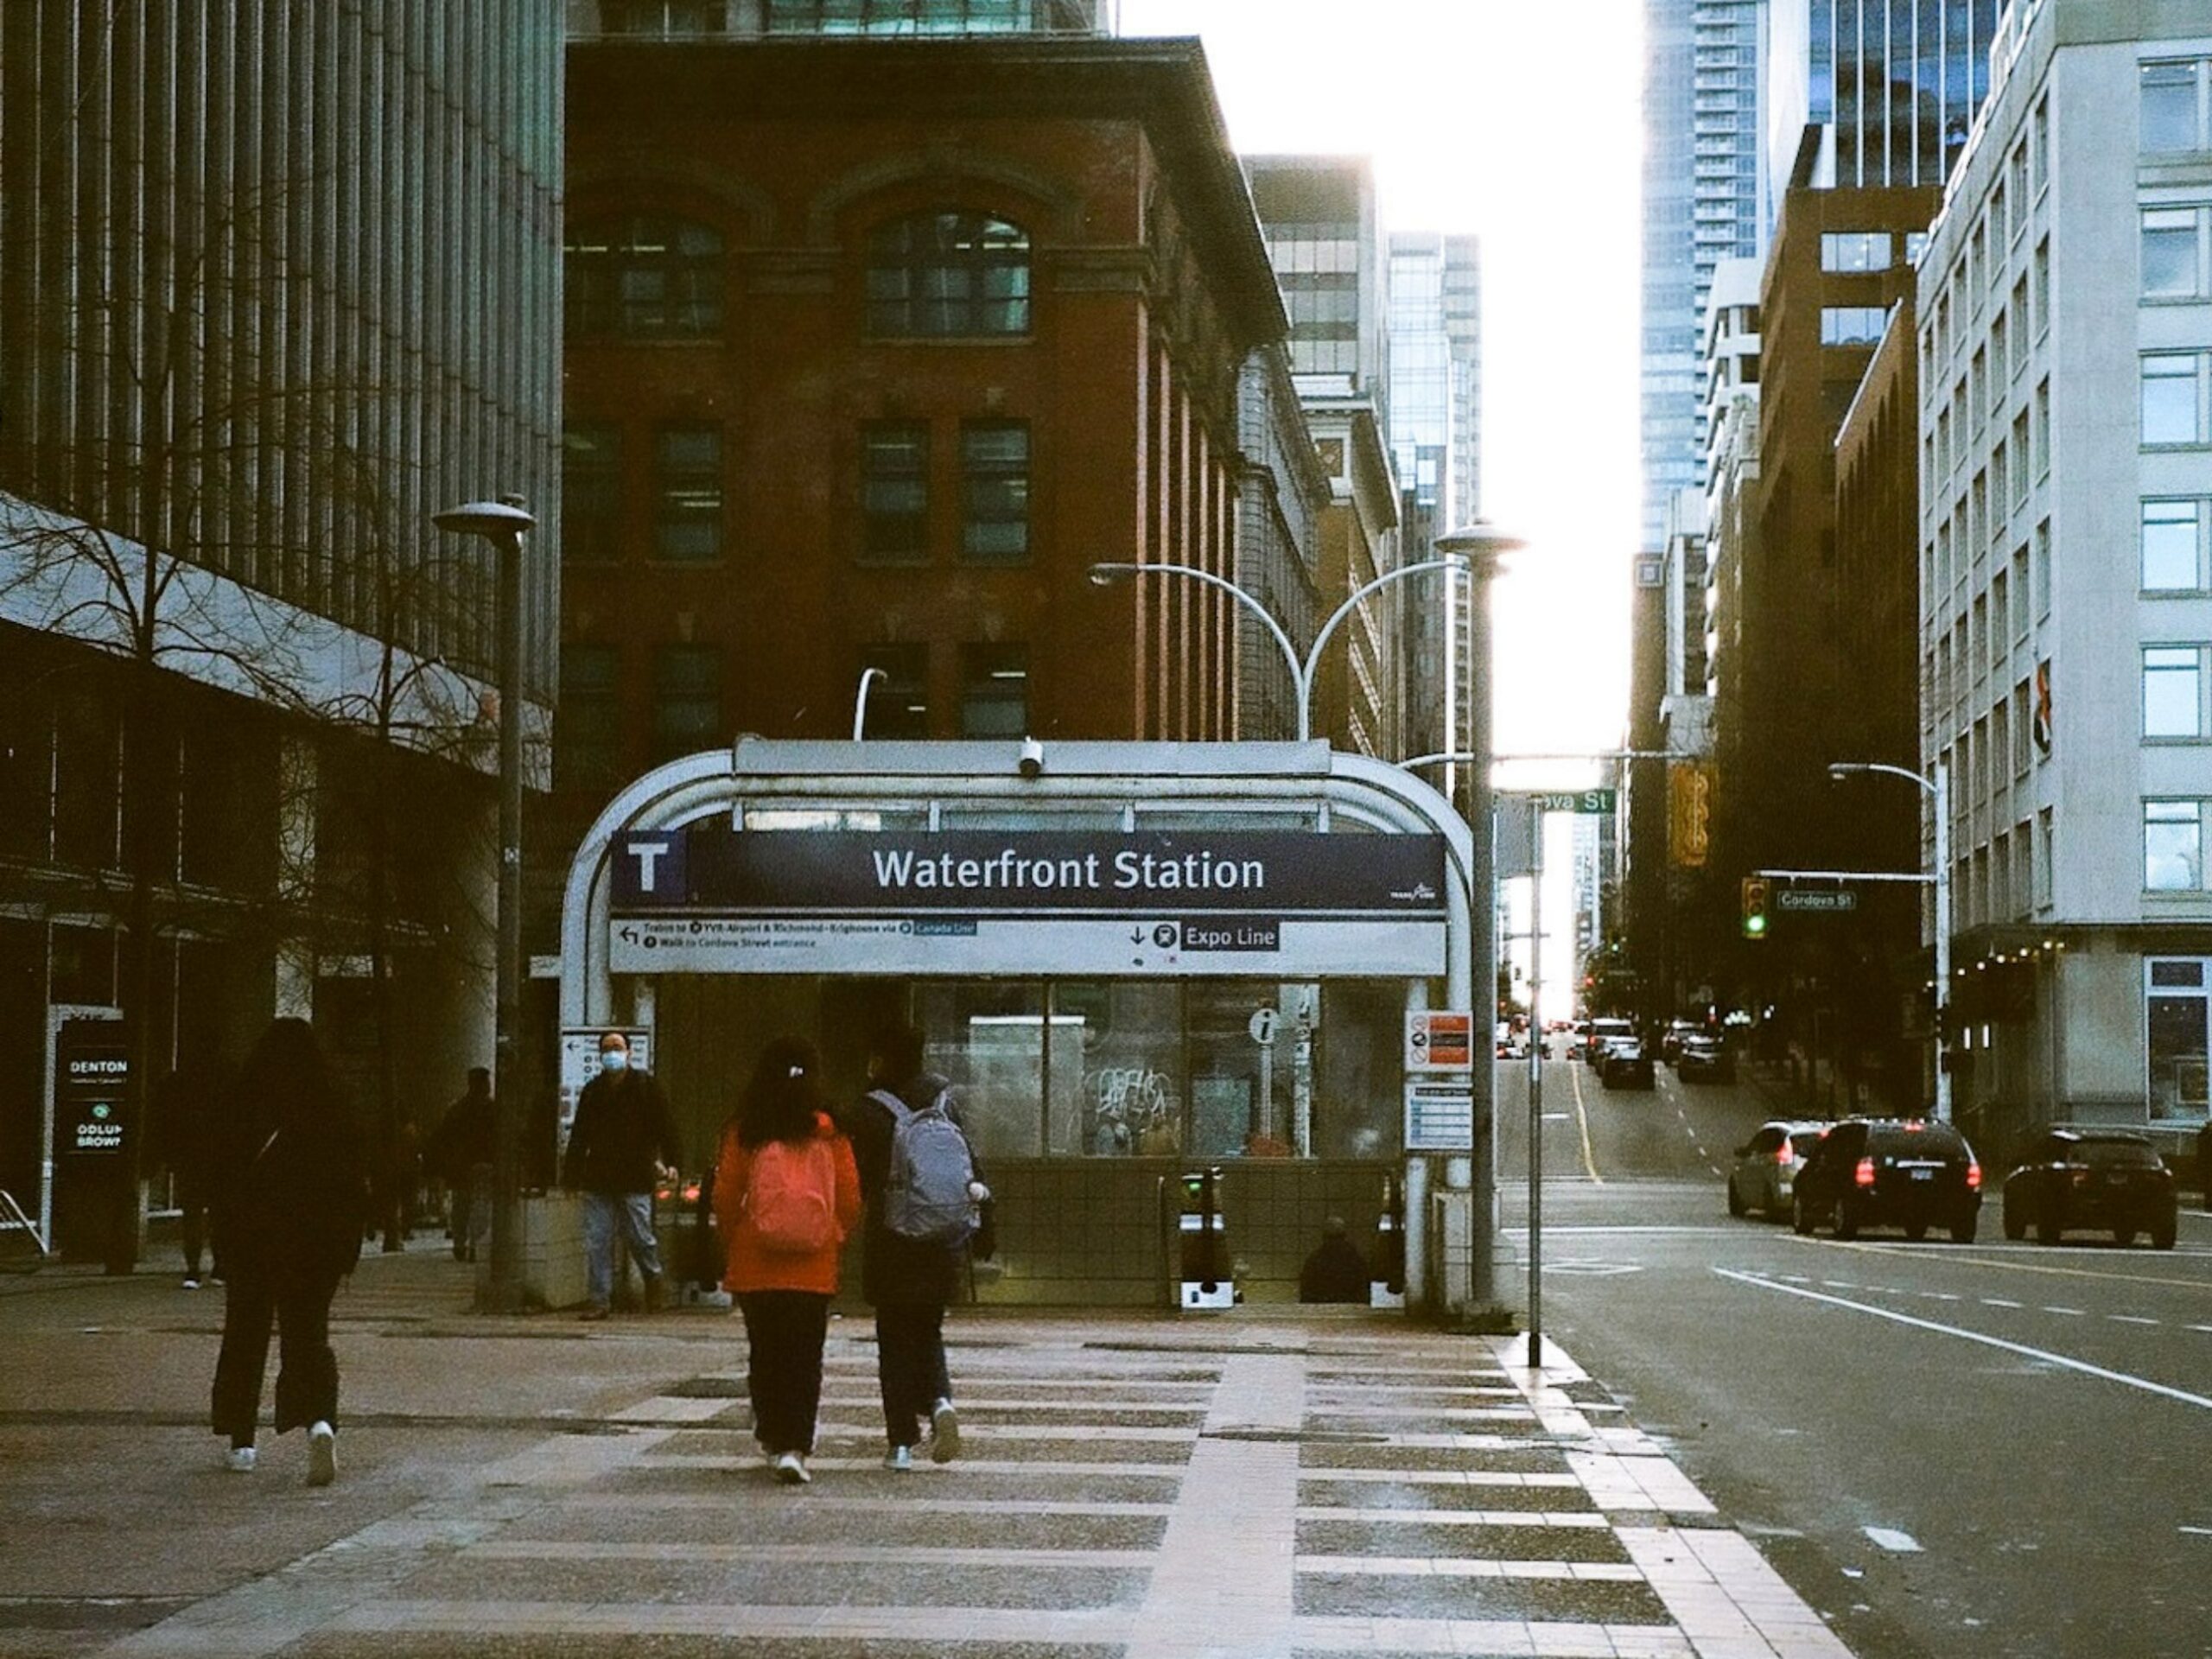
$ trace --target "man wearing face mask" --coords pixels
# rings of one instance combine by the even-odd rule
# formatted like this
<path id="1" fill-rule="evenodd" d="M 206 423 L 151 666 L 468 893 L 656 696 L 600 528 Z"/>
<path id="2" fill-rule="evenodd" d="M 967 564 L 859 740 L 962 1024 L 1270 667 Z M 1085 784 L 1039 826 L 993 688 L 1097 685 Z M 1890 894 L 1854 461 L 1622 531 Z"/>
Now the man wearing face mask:
<path id="1" fill-rule="evenodd" d="M 615 1236 L 619 1227 L 645 1277 L 647 1309 L 658 1307 L 662 1287 L 661 1266 L 652 1223 L 652 1190 L 660 1179 L 674 1179 L 679 1156 L 677 1140 L 665 1096 L 650 1073 L 630 1066 L 627 1040 L 618 1032 L 607 1032 L 599 1041 L 601 1071 L 582 1091 L 567 1147 L 563 1184 L 582 1193 L 589 1301 L 582 1319 L 598 1321 L 608 1317 L 613 1289 Z"/>

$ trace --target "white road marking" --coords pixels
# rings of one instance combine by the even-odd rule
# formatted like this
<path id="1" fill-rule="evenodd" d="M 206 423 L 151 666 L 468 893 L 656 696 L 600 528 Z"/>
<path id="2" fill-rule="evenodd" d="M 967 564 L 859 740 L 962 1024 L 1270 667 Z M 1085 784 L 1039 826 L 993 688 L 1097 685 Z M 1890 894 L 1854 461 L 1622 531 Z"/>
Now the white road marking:
<path id="1" fill-rule="evenodd" d="M 2177 1529 L 2180 1533 L 2195 1535 L 2212 1536 L 2212 1528 L 2199 1527 L 2189 1525 L 2182 1525 Z"/>
<path id="2" fill-rule="evenodd" d="M 1862 1529 L 1866 1536 L 1878 1546 L 1893 1553 L 1921 1553 L 1922 1548 L 1910 1534 L 1896 1529 L 1866 1525 Z"/>
<path id="3" fill-rule="evenodd" d="M 2041 1311 L 2059 1315 L 2075 1317 L 2086 1317 L 2085 1311 L 2081 1309 L 2051 1305 L 2045 1305 Z"/>
<path id="4" fill-rule="evenodd" d="M 1963 1299 L 1956 1294 L 1931 1292 L 1921 1292 L 1923 1298 L 1948 1302 L 1959 1302 Z"/>
<path id="5" fill-rule="evenodd" d="M 2158 1319 L 2143 1316 L 2107 1315 L 2107 1319 L 2113 1322 L 2140 1325 L 2155 1326 L 2161 1323 Z"/>
<path id="6" fill-rule="evenodd" d="M 1821 1282 L 1828 1288 L 1850 1290 L 1859 1288 L 1855 1283 L 1849 1281 L 1840 1281 L 1830 1280 L 1824 1280 Z"/>
<path id="7" fill-rule="evenodd" d="M 1859 1312 L 1928 1332 L 1955 1337 L 2075 1370 L 2190 1405 L 2212 1410 L 2212 1397 L 2194 1394 L 2129 1374 L 2108 1370 L 2072 1357 L 1956 1326 L 1945 1325 L 1868 1304 L 1856 1302 L 1781 1283 L 1756 1274 L 1716 1267 L 1713 1272 L 1736 1281 Z"/>
<path id="8" fill-rule="evenodd" d="M 1985 1297 L 1980 1299 L 1982 1304 L 1988 1306 L 2018 1310 L 2024 1306 L 2018 1301 L 2003 1299 Z"/>
<path id="9" fill-rule="evenodd" d="M 2195 1325 L 2185 1327 L 2189 1331 L 2200 1333 L 2212 1334 L 2212 1325 Z"/>

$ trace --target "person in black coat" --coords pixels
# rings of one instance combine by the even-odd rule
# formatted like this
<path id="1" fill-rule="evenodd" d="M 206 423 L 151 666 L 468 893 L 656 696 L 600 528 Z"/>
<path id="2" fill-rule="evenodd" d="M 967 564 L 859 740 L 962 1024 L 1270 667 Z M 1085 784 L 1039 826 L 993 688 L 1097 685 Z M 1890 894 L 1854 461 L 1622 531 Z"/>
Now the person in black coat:
<path id="1" fill-rule="evenodd" d="M 565 1185 L 582 1194 L 588 1303 L 581 1317 L 588 1320 L 608 1318 L 613 1292 L 615 1237 L 619 1229 L 644 1275 L 648 1310 L 661 1302 L 662 1271 L 652 1218 L 653 1191 L 662 1179 L 674 1179 L 680 1160 L 679 1141 L 664 1095 L 652 1075 L 631 1065 L 626 1039 L 610 1030 L 600 1039 L 601 1072 L 582 1090 L 563 1164 Z"/>
<path id="2" fill-rule="evenodd" d="M 343 1109 L 312 1028 L 302 1020 L 275 1020 L 260 1039 L 238 1079 L 219 1161 L 213 1215 L 216 1250 L 226 1268 L 226 1319 L 212 1393 L 211 1427 L 227 1440 L 226 1467 L 243 1473 L 256 1466 L 255 1438 L 272 1319 L 280 1335 L 280 1365 L 276 1390 L 276 1429 L 309 1428 L 308 1484 L 323 1486 L 334 1478 L 339 1375 L 328 1334 L 329 1308 L 339 1283 L 357 1264 L 369 1210 L 368 1170 L 363 1143 Z"/>
<path id="3" fill-rule="evenodd" d="M 497 1126 L 489 1069 L 477 1066 L 468 1071 L 465 1092 L 450 1105 L 432 1140 L 429 1161 L 432 1169 L 448 1185 L 450 1201 L 448 1233 L 456 1260 L 474 1261 L 480 1244 L 489 1238 L 492 1168 L 496 1154 Z"/>
<path id="4" fill-rule="evenodd" d="M 217 1131 L 219 1102 L 226 1092 L 219 1068 L 211 1065 L 181 1065 L 165 1078 L 155 1096 L 154 1126 L 159 1154 L 173 1175 L 173 1197 L 180 1213 L 180 1240 L 185 1260 L 184 1289 L 197 1290 L 200 1286 L 219 1164 Z M 225 1275 L 219 1254 L 213 1261 L 213 1276 L 219 1281 Z"/>
<path id="5" fill-rule="evenodd" d="M 1300 1299 L 1302 1303 L 1368 1303 L 1370 1293 L 1370 1268 L 1360 1251 L 1349 1237 L 1346 1223 L 1339 1217 L 1330 1217 L 1325 1221 L 1322 1241 L 1303 1262 L 1300 1278 Z"/>
<path id="6" fill-rule="evenodd" d="M 897 1119 L 872 1091 L 886 1090 L 914 1111 L 927 1108 L 948 1085 L 945 1077 L 924 1069 L 925 1035 L 915 1027 L 898 1024 L 877 1034 L 867 1064 L 870 1090 L 850 1108 L 845 1128 L 854 1148 L 864 1200 L 862 1292 L 875 1312 L 880 1386 L 889 1448 L 885 1466 L 906 1471 L 924 1421 L 929 1422 L 931 1459 L 944 1463 L 957 1455 L 960 1440 L 943 1338 L 944 1314 L 957 1294 L 968 1248 L 906 1238 L 889 1230 L 882 1213 Z M 988 1197 L 979 1181 L 971 1194 Z"/>

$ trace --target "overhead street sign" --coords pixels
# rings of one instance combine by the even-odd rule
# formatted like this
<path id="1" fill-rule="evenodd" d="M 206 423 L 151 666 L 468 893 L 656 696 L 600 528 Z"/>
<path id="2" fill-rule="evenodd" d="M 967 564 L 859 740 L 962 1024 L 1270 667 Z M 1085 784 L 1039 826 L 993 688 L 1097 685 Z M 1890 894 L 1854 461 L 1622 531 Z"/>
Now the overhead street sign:
<path id="1" fill-rule="evenodd" d="M 1609 815 L 1616 812 L 1618 791 L 1611 787 L 1575 791 L 1511 791 L 1540 812 L 1554 812 L 1585 815 Z"/>
<path id="2" fill-rule="evenodd" d="M 1853 912 L 1857 908 L 1858 894 L 1851 889 L 1817 889 L 1793 888 L 1784 887 L 1773 894 L 1776 909 L 1785 912 L 1829 913 Z"/>

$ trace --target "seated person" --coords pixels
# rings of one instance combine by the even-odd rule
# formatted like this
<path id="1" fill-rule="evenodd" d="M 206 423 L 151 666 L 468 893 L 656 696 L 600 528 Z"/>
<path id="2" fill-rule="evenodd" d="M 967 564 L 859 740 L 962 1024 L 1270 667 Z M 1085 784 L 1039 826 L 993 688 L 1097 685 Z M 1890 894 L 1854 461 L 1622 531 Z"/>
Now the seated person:
<path id="1" fill-rule="evenodd" d="M 1331 1217 L 1325 1222 L 1323 1240 L 1304 1262 L 1300 1278 L 1300 1299 L 1302 1303 L 1366 1303 L 1370 1299 L 1370 1272 L 1359 1249 L 1349 1240 L 1346 1224 L 1341 1217 Z"/>

